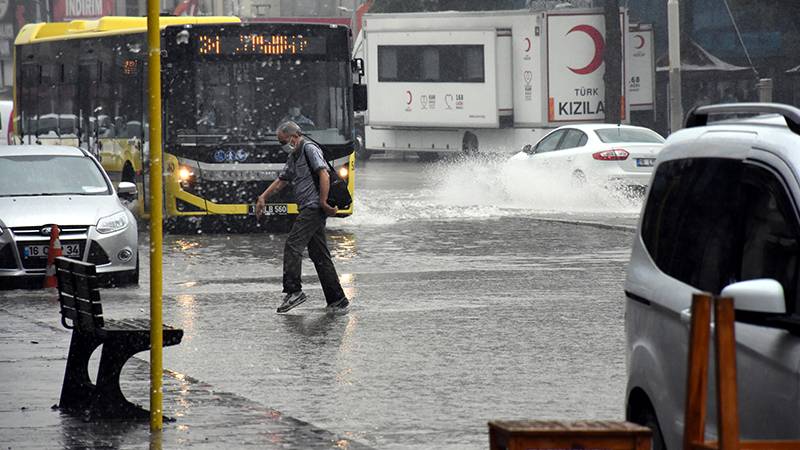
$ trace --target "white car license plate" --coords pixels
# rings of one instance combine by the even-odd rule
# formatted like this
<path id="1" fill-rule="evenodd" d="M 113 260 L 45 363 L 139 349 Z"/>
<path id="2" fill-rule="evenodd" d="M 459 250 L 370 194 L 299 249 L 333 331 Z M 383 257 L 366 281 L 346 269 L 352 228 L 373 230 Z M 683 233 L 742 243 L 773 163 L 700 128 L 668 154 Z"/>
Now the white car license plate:
<path id="1" fill-rule="evenodd" d="M 637 157 L 636 162 L 637 167 L 653 167 L 655 162 L 655 158 L 638 158 Z"/>
<path id="2" fill-rule="evenodd" d="M 33 245 L 23 247 L 23 256 L 26 258 L 42 258 L 48 256 L 49 245 Z M 80 244 L 74 243 L 62 244 L 62 252 L 65 257 L 74 257 L 81 258 Z"/>
<path id="3" fill-rule="evenodd" d="M 288 205 L 284 204 L 267 204 L 264 209 L 263 214 L 268 216 L 275 215 L 288 215 Z M 249 207 L 249 211 L 250 215 L 255 214 L 255 205 L 250 204 Z"/>

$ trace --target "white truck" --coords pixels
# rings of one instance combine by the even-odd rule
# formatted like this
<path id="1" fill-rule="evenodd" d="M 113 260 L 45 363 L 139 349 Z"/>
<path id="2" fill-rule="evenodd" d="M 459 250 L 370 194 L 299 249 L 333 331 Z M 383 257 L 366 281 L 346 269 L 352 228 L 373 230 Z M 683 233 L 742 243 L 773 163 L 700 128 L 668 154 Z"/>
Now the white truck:
<path id="1" fill-rule="evenodd" d="M 544 11 L 429 12 L 425 13 L 372 14 L 364 15 L 363 29 L 354 47 L 355 56 L 364 58 L 369 96 L 364 128 L 366 153 L 389 150 L 415 152 L 423 159 L 431 159 L 443 152 L 513 152 L 539 139 L 550 129 L 572 122 L 595 122 L 604 120 L 604 15 L 601 9 L 569 9 Z M 631 52 L 625 50 L 635 45 L 640 55 L 647 44 L 652 62 L 652 39 L 626 32 L 623 41 L 623 82 L 621 122 L 628 122 L 631 103 L 646 106 L 647 101 L 633 101 L 628 93 L 635 80 L 637 96 L 649 96 L 652 105 L 652 63 L 636 74 L 625 73 L 631 65 Z M 621 30 L 629 30 L 627 10 L 620 9 Z"/>

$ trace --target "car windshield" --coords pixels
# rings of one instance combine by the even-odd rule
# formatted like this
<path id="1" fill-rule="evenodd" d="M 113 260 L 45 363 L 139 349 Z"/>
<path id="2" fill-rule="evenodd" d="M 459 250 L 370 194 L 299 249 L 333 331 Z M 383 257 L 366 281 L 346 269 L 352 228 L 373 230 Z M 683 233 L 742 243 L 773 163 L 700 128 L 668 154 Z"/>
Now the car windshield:
<path id="1" fill-rule="evenodd" d="M 604 128 L 595 130 L 596 134 L 603 143 L 663 143 L 664 139 L 660 135 L 653 131 L 645 129 L 633 128 L 614 127 L 612 128 Z"/>
<path id="2" fill-rule="evenodd" d="M 90 158 L 78 156 L 25 155 L 0 157 L 0 197 L 19 196 L 62 195 L 106 195 L 111 193 L 110 189 L 105 179 L 97 166 Z"/>

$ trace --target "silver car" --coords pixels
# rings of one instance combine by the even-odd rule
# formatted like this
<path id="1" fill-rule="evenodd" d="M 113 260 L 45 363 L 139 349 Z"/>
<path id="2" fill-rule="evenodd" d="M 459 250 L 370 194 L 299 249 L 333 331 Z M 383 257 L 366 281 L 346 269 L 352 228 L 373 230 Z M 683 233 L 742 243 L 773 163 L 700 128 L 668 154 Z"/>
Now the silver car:
<path id="1" fill-rule="evenodd" d="M 96 159 L 83 150 L 74 147 L 30 145 L 28 146 L 0 146 L 0 286 L 11 285 L 15 278 L 30 279 L 40 278 L 45 274 L 51 224 L 59 225 L 62 251 L 65 256 L 96 264 L 98 272 L 120 282 L 138 283 L 139 270 L 137 225 L 134 216 L 121 202 L 120 197 L 136 198 L 136 184 L 120 183 L 118 195 L 106 173 Z"/>
<path id="2" fill-rule="evenodd" d="M 626 415 L 629 420 L 649 426 L 654 430 L 654 450 L 682 448 L 691 300 L 693 292 L 708 292 L 734 298 L 736 313 L 737 372 L 740 427 L 742 439 L 800 439 L 800 273 L 800 110 L 782 104 L 730 104 L 701 107 L 687 118 L 688 127 L 670 136 L 659 156 L 635 238 L 625 286 L 626 305 L 625 316 L 628 377 Z M 714 379 L 711 374 L 706 432 L 709 439 L 717 437 Z M 748 119 L 731 119 L 707 125 L 708 115 L 768 112 L 782 114 Z"/>

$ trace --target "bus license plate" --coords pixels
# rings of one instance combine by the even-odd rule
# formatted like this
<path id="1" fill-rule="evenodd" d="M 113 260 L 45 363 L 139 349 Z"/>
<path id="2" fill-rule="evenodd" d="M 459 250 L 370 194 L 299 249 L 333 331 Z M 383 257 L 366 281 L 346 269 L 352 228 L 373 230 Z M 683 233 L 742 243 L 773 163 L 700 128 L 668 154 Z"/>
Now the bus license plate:
<path id="1" fill-rule="evenodd" d="M 23 254 L 25 258 L 43 258 L 48 256 L 49 245 L 33 245 L 23 247 Z M 62 244 L 62 252 L 65 257 L 74 257 L 81 258 L 80 244 L 76 243 L 70 244 Z"/>
<path id="2" fill-rule="evenodd" d="M 655 158 L 638 158 L 637 157 L 636 162 L 637 167 L 652 167 L 654 166 Z"/>
<path id="3" fill-rule="evenodd" d="M 265 206 L 263 212 L 262 210 L 263 215 L 271 216 L 274 215 L 288 215 L 288 205 L 284 204 L 269 204 Z M 250 214 L 255 214 L 255 205 L 250 205 Z"/>

